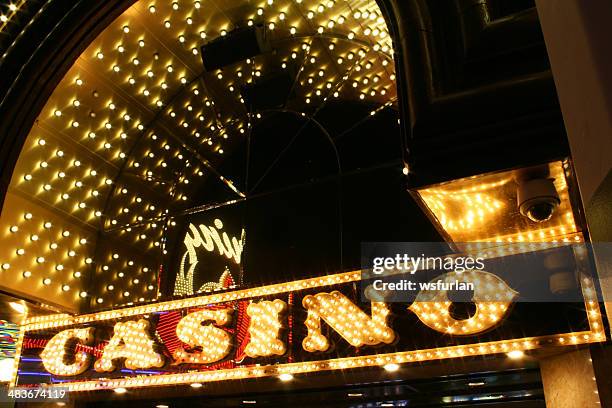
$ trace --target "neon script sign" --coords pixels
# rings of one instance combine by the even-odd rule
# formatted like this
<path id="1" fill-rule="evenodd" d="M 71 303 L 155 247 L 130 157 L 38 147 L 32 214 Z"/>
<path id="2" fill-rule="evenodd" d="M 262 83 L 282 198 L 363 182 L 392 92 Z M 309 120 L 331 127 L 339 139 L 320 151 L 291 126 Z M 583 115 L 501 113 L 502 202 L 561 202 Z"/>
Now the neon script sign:
<path id="1" fill-rule="evenodd" d="M 19 370 L 31 372 L 36 357 L 40 358 L 39 367 L 58 380 L 48 385 L 67 387 L 72 391 L 155 386 L 228 380 L 345 369 L 501 353 L 517 350 L 527 350 L 549 345 L 577 344 L 605 340 L 598 303 L 590 300 L 585 301 L 590 330 L 526 338 L 523 327 L 515 337 L 497 330 L 512 312 L 513 302 L 517 294 L 498 277 L 483 271 L 471 271 L 461 274 L 452 272 L 442 275 L 442 279 L 467 279 L 481 283 L 475 286 L 473 301 L 475 312 L 465 319 L 454 316 L 448 294 L 442 291 L 423 301 L 420 294 L 410 305 L 375 301 L 365 305 L 356 301 L 356 284 L 362 279 L 359 271 L 146 305 L 79 316 L 57 315 L 29 319 L 22 327 L 18 351 L 22 359 Z M 429 344 L 440 344 L 434 347 L 414 347 L 420 329 L 426 334 Z M 17 370 L 12 385 L 27 385 L 28 377 L 20 378 Z M 501 296 L 502 301 L 490 301 Z"/>
<path id="2" fill-rule="evenodd" d="M 197 225 L 190 223 L 184 237 L 183 242 L 185 249 L 180 261 L 178 274 L 175 282 L 174 295 L 190 295 L 197 293 L 227 288 L 227 282 L 233 279 L 227 267 L 219 274 L 218 282 L 205 282 L 197 291 L 194 285 L 194 278 L 198 268 L 209 266 L 205 265 L 199 265 L 198 253 L 202 251 L 218 254 L 220 258 L 240 266 L 243 249 L 245 231 L 242 230 L 240 238 L 229 236 L 227 232 L 223 231 L 224 225 L 220 219 L 215 219 L 212 225 L 203 224 Z"/>

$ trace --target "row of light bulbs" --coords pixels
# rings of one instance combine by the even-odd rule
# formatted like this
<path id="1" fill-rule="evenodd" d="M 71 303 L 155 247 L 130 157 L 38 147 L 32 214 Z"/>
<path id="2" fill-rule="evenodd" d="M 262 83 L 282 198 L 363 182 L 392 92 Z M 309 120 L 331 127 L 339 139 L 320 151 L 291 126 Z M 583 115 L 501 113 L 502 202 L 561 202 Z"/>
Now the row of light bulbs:
<path id="1" fill-rule="evenodd" d="M 4 30 L 8 25 L 12 19 L 16 18 L 21 7 L 25 1 L 21 0 L 19 4 L 11 2 L 7 4 L 7 9 L 8 9 L 6 13 L 0 14 L 0 32 L 4 31 Z"/>
<path id="2" fill-rule="evenodd" d="M 373 355 L 294 363 L 267 365 L 260 365 L 208 371 L 142 376 L 117 379 L 90 380 L 75 382 L 64 382 L 52 386 L 68 387 L 70 391 L 77 392 L 99 390 L 111 390 L 116 389 L 122 392 L 129 388 L 138 388 L 187 384 L 200 384 L 210 382 L 224 381 L 277 376 L 284 381 L 292 379 L 294 375 L 333 370 L 343 370 L 370 367 L 382 367 L 390 371 L 396 371 L 403 364 L 453 358 L 461 358 L 492 354 L 506 354 L 510 356 L 523 356 L 524 351 L 532 350 L 547 342 L 548 338 L 542 338 L 537 340 L 531 339 L 499 341 L 483 343 L 472 345 L 443 347 L 424 350 Z M 575 344 L 589 342 L 580 337 Z M 552 338 L 556 336 L 547 336 Z"/>
<path id="3" fill-rule="evenodd" d="M 361 271 L 355 271 L 321 277 L 311 278 L 292 282 L 239 290 L 225 293 L 217 293 L 191 298 L 160 302 L 152 305 L 142 305 L 127 309 L 103 311 L 79 316 L 58 315 L 36 316 L 27 319 L 23 326 L 29 331 L 86 323 L 103 320 L 109 320 L 153 313 L 157 311 L 167 311 L 193 308 L 210 304 L 227 302 L 256 297 L 267 296 L 311 288 L 323 287 L 343 283 L 355 282 L 361 280 Z"/>

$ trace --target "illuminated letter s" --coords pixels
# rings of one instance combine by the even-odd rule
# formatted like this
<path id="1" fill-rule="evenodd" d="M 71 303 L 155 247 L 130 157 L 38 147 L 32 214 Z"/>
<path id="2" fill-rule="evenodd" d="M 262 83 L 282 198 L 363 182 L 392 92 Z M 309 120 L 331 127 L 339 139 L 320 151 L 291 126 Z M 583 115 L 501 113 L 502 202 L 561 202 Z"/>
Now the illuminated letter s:
<path id="1" fill-rule="evenodd" d="M 221 309 L 219 310 L 204 310 L 188 314 L 177 325 L 176 332 L 179 339 L 191 347 L 200 347 L 203 351 L 189 352 L 182 347 L 175 351 L 173 355 L 177 364 L 189 363 L 194 364 L 206 364 L 215 362 L 221 360 L 229 353 L 231 346 L 230 336 L 226 331 L 214 326 L 210 323 L 206 325 L 202 325 L 203 322 L 212 321 L 221 326 L 228 324 L 231 320 L 232 309 Z"/>

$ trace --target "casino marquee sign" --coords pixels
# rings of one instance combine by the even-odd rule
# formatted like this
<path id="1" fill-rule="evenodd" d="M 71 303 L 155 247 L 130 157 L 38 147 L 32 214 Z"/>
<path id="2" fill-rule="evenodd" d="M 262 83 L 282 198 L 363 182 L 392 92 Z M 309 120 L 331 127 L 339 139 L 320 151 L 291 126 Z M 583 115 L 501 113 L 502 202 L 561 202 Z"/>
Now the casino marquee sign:
<path id="1" fill-rule="evenodd" d="M 18 356 L 12 386 L 46 385 L 69 388 L 73 392 L 121 388 L 136 388 L 302 374 L 338 370 L 352 370 L 361 368 L 504 353 L 601 341 L 605 340 L 599 305 L 590 278 L 583 279 L 584 308 L 569 304 L 567 314 L 560 303 L 537 309 L 538 319 L 533 318 L 535 309 L 543 305 L 515 302 L 517 293 L 497 277 L 484 271 L 472 271 L 471 279 L 484 283 L 474 289 L 473 308 L 470 314 L 459 317 L 447 295 L 441 293 L 424 302 L 418 297 L 411 303 L 360 302 L 359 283 L 363 276 L 357 271 L 253 288 L 222 292 L 77 316 L 55 315 L 28 319 L 22 327 L 17 349 Z M 491 287 L 508 295 L 504 300 L 491 300 Z"/>

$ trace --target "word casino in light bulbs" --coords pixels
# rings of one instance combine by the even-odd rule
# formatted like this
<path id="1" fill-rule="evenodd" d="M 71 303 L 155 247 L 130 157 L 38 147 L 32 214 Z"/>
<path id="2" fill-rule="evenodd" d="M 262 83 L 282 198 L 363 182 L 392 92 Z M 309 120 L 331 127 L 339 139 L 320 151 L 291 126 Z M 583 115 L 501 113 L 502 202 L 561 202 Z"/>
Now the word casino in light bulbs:
<path id="1" fill-rule="evenodd" d="M 223 292 L 78 316 L 58 315 L 30 318 L 23 327 L 18 352 L 24 360 L 38 352 L 45 370 L 60 381 L 46 385 L 68 387 L 72 392 L 125 387 L 145 387 L 273 376 L 333 370 L 500 353 L 538 348 L 540 338 L 516 337 L 483 342 L 478 336 L 499 325 L 510 312 L 518 294 L 497 276 L 484 271 L 450 272 L 435 279 L 476 281 L 473 299 L 476 311 L 468 318 L 458 319 L 451 312 L 452 302 L 444 290 L 427 297 L 420 292 L 411 304 L 376 302 L 361 303 L 356 301 L 361 274 L 357 271 L 259 287 Z M 447 339 L 445 347 L 414 349 L 409 340 L 420 329 Z M 18 372 L 26 369 L 18 365 L 12 385 L 24 385 Z M 414 319 L 407 331 L 402 319 Z M 596 341 L 596 333 L 590 332 L 590 341 Z M 420 320 L 421 328 L 413 325 Z"/>

